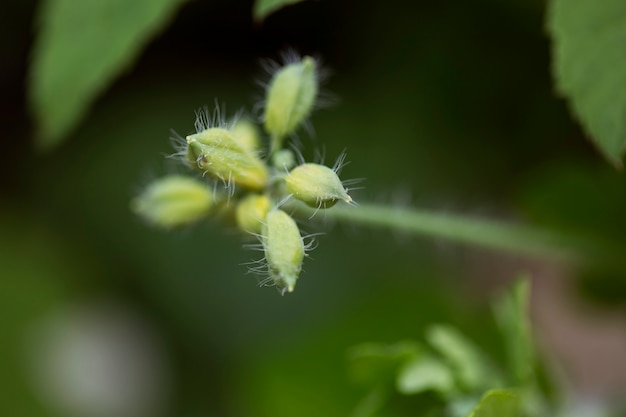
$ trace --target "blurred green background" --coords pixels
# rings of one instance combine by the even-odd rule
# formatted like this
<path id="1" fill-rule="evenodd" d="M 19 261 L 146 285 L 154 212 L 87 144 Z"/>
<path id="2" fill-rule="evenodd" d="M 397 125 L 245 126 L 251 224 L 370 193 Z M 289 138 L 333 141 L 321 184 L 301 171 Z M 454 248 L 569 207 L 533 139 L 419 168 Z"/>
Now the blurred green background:
<path id="1" fill-rule="evenodd" d="M 278 57 L 286 47 L 319 57 L 332 74 L 324 88 L 336 97 L 334 105 L 313 114 L 314 139 L 302 132 L 303 152 L 309 158 L 322 148 L 331 161 L 346 147 L 350 162 L 342 176 L 366 178 L 355 200 L 419 206 L 439 211 L 518 220 L 624 243 L 625 178 L 598 155 L 554 93 L 550 77 L 549 42 L 543 28 L 543 0 L 343 1 L 307 1 L 278 11 L 261 24 L 253 23 L 250 1 L 192 0 L 181 6 L 170 23 L 141 53 L 136 63 L 102 94 L 80 125 L 58 149 L 40 154 L 34 146 L 35 125 L 25 97 L 38 1 L 4 3 L 0 15 L 0 101 L 3 132 L 0 219 L 0 415 L 13 416 L 347 416 L 364 393 L 350 383 L 346 370 L 346 350 L 360 342 L 420 338 L 427 323 L 448 322 L 456 325 L 500 361 L 503 356 L 486 300 L 524 268 L 513 256 L 472 250 L 446 242 L 400 236 L 385 232 L 328 225 L 293 294 L 281 298 L 274 289 L 258 288 L 243 264 L 257 255 L 242 248 L 242 238 L 234 231 L 212 221 L 170 234 L 149 227 L 129 211 L 129 200 L 151 179 L 166 173 L 185 171 L 163 157 L 171 153 L 170 128 L 184 135 L 193 131 L 194 110 L 218 100 L 230 116 L 243 107 L 250 109 L 263 93 L 254 80 L 267 80 L 258 60 Z M 605 308 L 623 312 L 626 290 L 623 271 L 570 271 L 580 292 Z M 101 400 L 100 415 L 92 410 Z"/>

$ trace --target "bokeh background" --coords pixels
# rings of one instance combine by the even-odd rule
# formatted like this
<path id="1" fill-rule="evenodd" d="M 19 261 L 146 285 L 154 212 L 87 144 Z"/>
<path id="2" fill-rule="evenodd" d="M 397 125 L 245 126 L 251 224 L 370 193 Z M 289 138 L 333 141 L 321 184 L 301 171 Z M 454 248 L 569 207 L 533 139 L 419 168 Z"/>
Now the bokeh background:
<path id="1" fill-rule="evenodd" d="M 618 400 L 626 387 L 625 270 L 579 270 L 461 246 L 427 237 L 417 238 L 381 231 L 327 224 L 294 294 L 282 297 L 272 288 L 260 288 L 243 264 L 258 255 L 242 248 L 242 238 L 234 230 L 211 221 L 183 230 L 168 233 L 150 227 L 131 213 L 128 202 L 151 178 L 183 170 L 163 157 L 171 153 L 170 128 L 184 135 L 193 131 L 195 109 L 223 102 L 228 115 L 253 106 L 264 94 L 256 81 L 268 80 L 259 59 L 276 58 L 287 48 L 318 56 L 331 74 L 324 86 L 335 102 L 313 114 L 314 137 L 302 132 L 303 153 L 309 158 L 322 149 L 331 161 L 346 148 L 350 162 L 342 176 L 367 178 L 355 199 L 538 224 L 567 232 L 620 242 L 624 240 L 626 199 L 624 175 L 610 167 L 588 141 L 553 90 L 550 74 L 550 44 L 544 30 L 544 0 L 353 1 L 308 1 L 282 9 L 260 24 L 252 22 L 252 1 L 196 0 L 186 2 L 130 68 L 102 94 L 80 125 L 59 148 L 41 154 L 34 145 L 35 124 L 26 99 L 31 49 L 34 41 L 37 1 L 4 2 L 0 16 L 0 116 L 3 128 L 0 176 L 0 414 L 8 416 L 184 416 L 283 417 L 292 416 L 347 416 L 363 394 L 346 373 L 346 351 L 361 342 L 421 339 L 425 325 L 440 322 L 456 324 L 499 362 L 504 355 L 487 302 L 522 271 L 534 276 L 533 316 L 540 346 L 570 395 L 591 405 Z"/>

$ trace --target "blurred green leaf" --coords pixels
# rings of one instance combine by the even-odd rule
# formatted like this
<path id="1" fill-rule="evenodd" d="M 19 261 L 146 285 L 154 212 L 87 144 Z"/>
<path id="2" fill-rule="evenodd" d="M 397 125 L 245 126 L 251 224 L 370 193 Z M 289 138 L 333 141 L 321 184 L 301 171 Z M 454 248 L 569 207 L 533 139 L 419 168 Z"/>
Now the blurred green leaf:
<path id="1" fill-rule="evenodd" d="M 409 395 L 431 390 L 439 392 L 445 395 L 450 393 L 455 390 L 455 385 L 452 370 L 442 361 L 430 355 L 425 355 L 415 359 L 404 366 L 400 371 L 397 377 L 396 385 L 399 392 Z"/>
<path id="2" fill-rule="evenodd" d="M 518 417 L 520 414 L 520 406 L 521 404 L 519 395 L 514 390 L 491 390 L 486 393 L 468 417 Z"/>
<path id="3" fill-rule="evenodd" d="M 256 0 L 254 6 L 253 12 L 255 20 L 260 21 L 264 19 L 269 15 L 286 6 L 298 3 L 304 0 Z"/>
<path id="4" fill-rule="evenodd" d="M 573 111 L 580 120 L 596 145 L 615 166 L 622 167 L 621 159 L 626 143 L 626 56 L 622 51 L 626 42 L 626 3 L 622 0 L 553 0 L 548 17 L 548 27 L 553 39 L 553 69 L 558 89 L 568 98 Z"/>
<path id="5" fill-rule="evenodd" d="M 519 279 L 514 285 L 494 306 L 496 318 L 504 337 L 514 386 L 526 387 L 532 382 L 534 374 L 534 350 L 533 350 L 531 329 L 528 312 L 528 308 L 530 292 L 530 281 L 526 279 Z"/>
<path id="6" fill-rule="evenodd" d="M 350 369 L 351 375 L 355 382 L 365 385 L 378 385 L 393 381 L 399 368 L 408 362 L 421 355 L 422 348 L 418 343 L 410 341 L 404 341 L 389 345 L 374 343 L 366 343 L 354 347 L 349 351 Z"/>
<path id="7" fill-rule="evenodd" d="M 388 400 L 389 394 L 387 390 L 381 387 L 378 387 L 371 390 L 359 403 L 355 408 L 352 414 L 352 417 L 370 417 L 376 415 L 377 412 L 380 411 Z"/>
<path id="8" fill-rule="evenodd" d="M 427 331 L 426 337 L 428 341 L 449 363 L 454 370 L 457 378 L 462 386 L 470 390 L 478 390 L 497 387 L 500 383 L 494 369 L 490 367 L 485 356 L 480 349 L 476 346 L 454 327 L 447 325 L 435 325 L 430 327 Z"/>
<path id="9" fill-rule="evenodd" d="M 474 409 L 482 397 L 479 395 L 472 395 L 468 396 L 460 397 L 450 399 L 446 405 L 446 415 L 450 417 L 467 417 Z"/>
<path id="10" fill-rule="evenodd" d="M 34 50 L 30 82 L 31 105 L 39 125 L 37 141 L 40 148 L 48 149 L 58 145 L 87 112 L 91 103 L 121 71 L 129 67 L 132 62 L 150 39 L 167 23 L 183 0 L 138 0 L 132 1 L 116 0 L 83 1 L 61 0 L 44 0 L 41 4 L 39 14 L 39 34 Z"/>

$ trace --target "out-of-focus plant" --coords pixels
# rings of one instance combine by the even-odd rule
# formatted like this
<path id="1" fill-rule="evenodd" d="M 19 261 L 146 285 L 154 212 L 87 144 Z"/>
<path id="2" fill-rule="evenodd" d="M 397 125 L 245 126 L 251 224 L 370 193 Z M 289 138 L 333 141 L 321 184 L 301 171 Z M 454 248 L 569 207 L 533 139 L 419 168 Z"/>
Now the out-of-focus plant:
<path id="1" fill-rule="evenodd" d="M 261 283 L 275 285 L 283 294 L 294 290 L 306 253 L 314 244 L 298 230 L 297 220 L 316 220 L 318 211 L 324 210 L 324 217 L 359 224 L 386 227 L 409 233 L 423 233 L 490 248 L 577 264 L 611 263 L 621 265 L 621 246 L 598 242 L 532 227 L 430 212 L 414 208 L 399 208 L 392 205 L 363 204 L 358 207 L 348 192 L 351 181 L 342 181 L 338 175 L 344 164 L 345 154 L 341 155 L 333 167 L 305 161 L 297 146 L 288 147 L 289 139 L 309 117 L 319 96 L 319 64 L 311 57 L 300 58 L 292 54 L 286 57 L 284 66 L 271 65 L 273 74 L 266 88 L 261 121 L 266 135 L 265 139 L 251 120 L 245 118 L 227 123 L 218 107 L 212 114 L 206 109 L 196 113 L 195 134 L 176 138 L 178 145 L 176 154 L 185 165 L 198 173 L 198 178 L 171 176 L 154 181 L 132 204 L 136 212 L 157 226 L 168 228 L 190 224 L 208 216 L 233 219 L 241 231 L 260 239 L 257 248 L 265 254 L 251 270 L 267 276 Z"/>
<path id="2" fill-rule="evenodd" d="M 349 352 L 350 373 L 355 383 L 363 387 L 367 394 L 354 410 L 353 417 L 366 417 L 384 414 L 384 409 L 390 405 L 397 396 L 425 396 L 425 408 L 420 415 L 433 415 L 453 417 L 515 417 L 519 416 L 532 417 L 555 415 L 557 405 L 550 395 L 546 395 L 546 381 L 539 378 L 539 366 L 534 348 L 528 315 L 529 280 L 518 280 L 510 290 L 494 303 L 494 314 L 500 328 L 507 355 L 507 364 L 499 368 L 493 360 L 458 329 L 449 325 L 434 325 L 427 329 L 424 342 L 404 341 L 393 344 L 367 343 L 353 347 Z"/>
<path id="3" fill-rule="evenodd" d="M 152 183 L 131 203 L 135 212 L 151 223 L 169 229 L 191 224 L 211 216 L 236 224 L 243 235 L 257 237 L 263 256 L 256 270 L 268 276 L 261 282 L 275 285 L 282 293 L 293 292 L 308 250 L 312 248 L 311 235 L 302 234 L 298 222 L 305 220 L 312 224 L 324 218 L 445 238 L 473 245 L 576 264 L 597 265 L 624 272 L 623 247 L 619 240 L 594 240 L 588 236 L 570 235 L 526 225 L 512 224 L 378 204 L 355 204 L 349 192 L 349 183 L 339 178 L 344 156 L 332 167 L 305 161 L 289 141 L 310 115 L 319 93 L 319 64 L 311 57 L 289 59 L 282 68 L 277 66 L 267 88 L 262 123 L 265 134 L 249 119 L 242 118 L 229 122 L 218 113 L 202 111 L 197 114 L 196 132 L 180 141 L 179 157 L 196 175 L 167 176 Z M 407 341 L 393 345 L 365 344 L 350 351 L 354 378 L 369 390 L 354 415 L 371 416 L 393 402 L 393 395 L 432 395 L 432 413 L 453 416 L 526 416 L 553 415 L 559 411 L 545 394 L 532 345 L 526 311 L 528 284 L 522 281 L 496 305 L 496 319 L 500 322 L 509 358 L 508 366 L 500 367 L 458 330 L 446 325 L 431 326 L 423 342 Z M 86 112 L 91 102 L 133 60 L 152 36 L 162 28 L 183 0 L 142 0 L 131 3 L 113 0 L 84 4 L 67 0 L 42 0 L 39 34 L 35 49 L 30 81 L 31 104 L 38 122 L 40 147 L 57 146 Z M 555 83 L 595 145 L 614 166 L 621 167 L 626 141 L 626 60 L 621 50 L 626 39 L 626 3 L 622 0 L 550 0 L 547 24 L 553 43 L 553 66 Z M 283 6 L 299 0 L 257 0 L 253 14 L 257 21 Z M 111 20 L 119 26 L 111 30 Z"/>

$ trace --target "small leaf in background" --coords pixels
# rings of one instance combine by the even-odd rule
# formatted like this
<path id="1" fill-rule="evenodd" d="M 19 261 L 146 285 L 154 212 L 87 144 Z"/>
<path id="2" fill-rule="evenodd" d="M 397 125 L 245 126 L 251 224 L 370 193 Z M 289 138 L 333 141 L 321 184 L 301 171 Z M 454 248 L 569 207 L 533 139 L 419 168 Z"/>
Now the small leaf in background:
<path id="1" fill-rule="evenodd" d="M 552 0 L 547 23 L 553 42 L 553 70 L 558 90 L 568 99 L 574 114 L 578 117 L 594 143 L 617 168 L 622 166 L 622 155 L 626 146 L 626 55 L 623 48 L 626 43 L 626 3 L 622 0 Z"/>
<path id="2" fill-rule="evenodd" d="M 519 395 L 514 390 L 490 390 L 482 398 L 479 403 L 469 415 L 468 417 L 519 417 L 521 411 L 520 409 L 521 403 Z"/>
<path id="3" fill-rule="evenodd" d="M 408 362 L 422 354 L 422 348 L 418 343 L 410 341 L 404 341 L 389 345 L 376 343 L 366 343 L 354 347 L 349 351 L 350 371 L 353 380 L 358 383 L 365 385 L 377 386 L 383 384 L 393 381 L 399 368 Z"/>
<path id="4" fill-rule="evenodd" d="M 426 335 L 427 340 L 448 362 L 455 372 L 455 376 L 458 380 L 463 388 L 470 390 L 479 390 L 497 387 L 500 383 L 499 379 L 492 368 L 489 365 L 485 356 L 476 346 L 454 327 L 447 325 L 434 325 L 429 328 Z"/>
<path id="5" fill-rule="evenodd" d="M 100 0 L 96 1 L 44 0 L 40 5 L 38 35 L 34 51 L 30 80 L 30 92 L 31 106 L 38 124 L 37 145 L 45 150 L 57 146 L 78 123 L 87 112 L 92 102 L 120 72 L 128 67 L 151 38 L 167 23 L 183 0 Z"/>
<path id="6" fill-rule="evenodd" d="M 452 371 L 443 361 L 431 356 L 425 355 L 417 358 L 405 365 L 400 371 L 397 377 L 396 385 L 399 392 L 408 395 L 415 394 L 430 390 L 438 392 L 445 395 L 455 391 L 455 385 Z"/>
<path id="7" fill-rule="evenodd" d="M 369 392 L 357 405 L 351 415 L 351 417 L 371 417 L 376 415 L 376 413 L 380 411 L 388 400 L 389 392 L 382 387 L 376 387 Z"/>
<path id="8" fill-rule="evenodd" d="M 532 382 L 534 375 L 534 366 L 535 362 L 530 321 L 528 312 L 530 292 L 530 281 L 526 279 L 519 279 L 509 291 L 494 305 L 495 315 L 505 341 L 509 363 L 514 385 L 521 387 L 529 386 Z"/>
<path id="9" fill-rule="evenodd" d="M 445 415 L 448 417 L 466 417 L 475 409 L 481 398 L 481 395 L 469 395 L 471 396 L 459 397 L 450 399 L 446 405 L 445 410 L 446 408 Z"/>
<path id="10" fill-rule="evenodd" d="M 256 0 L 254 6 L 253 13 L 255 20 L 260 21 L 264 20 L 267 16 L 286 6 L 298 3 L 303 0 Z"/>

